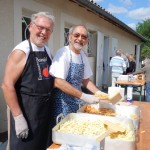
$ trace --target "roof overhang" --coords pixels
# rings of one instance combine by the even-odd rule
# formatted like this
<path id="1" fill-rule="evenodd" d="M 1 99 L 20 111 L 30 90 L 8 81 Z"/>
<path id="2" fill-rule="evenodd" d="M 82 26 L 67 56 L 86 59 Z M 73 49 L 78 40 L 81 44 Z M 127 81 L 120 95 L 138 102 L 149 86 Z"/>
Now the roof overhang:
<path id="1" fill-rule="evenodd" d="M 95 3 L 91 2 L 93 1 L 87 0 L 68 0 L 72 2 L 73 2 L 86 9 L 89 11 L 90 11 L 97 15 L 101 18 L 102 18 L 107 21 L 121 29 L 139 38 L 142 42 L 146 42 L 147 40 L 147 39 L 135 31 L 127 25 L 118 19 L 101 7 Z"/>

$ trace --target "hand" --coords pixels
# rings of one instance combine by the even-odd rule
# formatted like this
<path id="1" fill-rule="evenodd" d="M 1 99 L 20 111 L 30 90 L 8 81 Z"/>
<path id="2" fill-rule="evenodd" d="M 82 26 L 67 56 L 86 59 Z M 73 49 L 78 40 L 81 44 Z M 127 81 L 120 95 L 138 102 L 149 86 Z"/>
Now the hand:
<path id="1" fill-rule="evenodd" d="M 99 98 L 95 97 L 95 95 L 88 94 L 82 93 L 81 97 L 79 98 L 81 99 L 88 103 L 92 104 L 93 103 L 98 103 L 99 102 Z"/>
<path id="2" fill-rule="evenodd" d="M 28 133 L 29 131 L 27 123 L 23 115 L 21 115 L 23 114 L 19 115 L 15 117 L 14 118 L 15 122 L 15 126 L 16 134 L 17 138 L 23 138 L 21 139 L 25 138 L 25 140 L 28 136 Z"/>

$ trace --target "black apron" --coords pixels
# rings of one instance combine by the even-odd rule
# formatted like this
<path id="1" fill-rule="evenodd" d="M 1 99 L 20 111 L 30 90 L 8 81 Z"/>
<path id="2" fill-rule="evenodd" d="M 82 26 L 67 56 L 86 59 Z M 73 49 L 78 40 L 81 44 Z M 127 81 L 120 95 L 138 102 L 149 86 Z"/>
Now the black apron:
<path id="1" fill-rule="evenodd" d="M 44 52 L 33 52 L 31 44 L 29 40 L 30 49 L 30 53 L 28 58 L 23 72 L 21 76 L 18 80 L 15 86 L 18 99 L 21 108 L 23 112 L 23 114 L 27 121 L 29 128 L 29 134 L 27 139 L 18 139 L 16 136 L 15 128 L 14 124 L 14 120 L 12 116 L 12 114 L 10 118 L 10 150 L 46 150 L 49 130 L 50 124 L 50 96 L 53 85 L 54 79 L 49 75 L 49 71 L 48 71 L 51 64 L 51 61 L 44 47 Z"/>

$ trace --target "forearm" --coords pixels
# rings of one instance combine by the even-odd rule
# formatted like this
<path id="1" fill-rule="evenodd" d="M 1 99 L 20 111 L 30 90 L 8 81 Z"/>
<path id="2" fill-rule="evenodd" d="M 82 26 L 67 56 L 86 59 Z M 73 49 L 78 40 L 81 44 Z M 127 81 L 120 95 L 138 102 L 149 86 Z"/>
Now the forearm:
<path id="1" fill-rule="evenodd" d="M 58 88 L 67 94 L 77 98 L 79 98 L 84 101 L 88 103 L 95 103 L 99 102 L 99 97 L 98 99 L 95 95 L 87 94 L 84 93 L 75 88 L 70 84 L 66 81 L 62 79 L 58 78 L 55 78 L 54 83 L 54 87 L 57 87 Z M 96 92 L 97 91 L 98 91 L 96 87 L 94 88 L 93 93 L 95 89 Z M 87 87 L 88 86 L 90 86 L 90 82 L 89 85 L 87 83 Z M 92 83 L 91 84 L 92 86 Z"/>
<path id="2" fill-rule="evenodd" d="M 12 114 L 14 117 L 19 115 L 22 114 L 21 108 L 20 108 L 16 94 L 15 89 L 13 87 L 9 87 L 5 84 L 3 83 L 1 87 L 3 91 L 4 96 L 6 103 L 10 109 L 12 113 Z"/>
<path id="3" fill-rule="evenodd" d="M 85 87 L 93 93 L 95 93 L 100 90 L 95 86 L 95 84 L 89 79 L 84 79 L 83 82 L 82 82 Z"/>
<path id="4" fill-rule="evenodd" d="M 82 94 L 82 92 L 75 88 L 73 86 L 63 79 L 57 78 L 55 78 L 54 81 L 54 87 L 56 87 L 61 90 L 65 93 L 69 95 L 73 96 L 77 98 L 80 98 Z"/>

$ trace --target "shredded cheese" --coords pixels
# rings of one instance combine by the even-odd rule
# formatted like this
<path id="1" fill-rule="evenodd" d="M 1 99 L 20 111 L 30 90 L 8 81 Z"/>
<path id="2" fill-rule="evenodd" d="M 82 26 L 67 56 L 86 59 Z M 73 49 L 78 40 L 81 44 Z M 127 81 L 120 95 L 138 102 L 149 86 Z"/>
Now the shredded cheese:
<path id="1" fill-rule="evenodd" d="M 75 119 L 71 119 L 61 124 L 60 125 L 60 129 L 59 127 L 58 132 L 64 133 L 68 133 L 80 135 L 85 135 L 95 137 L 97 137 L 101 135 L 105 132 L 106 132 L 107 128 L 105 127 L 103 122 L 100 120 L 93 121 L 89 120 Z M 109 138 L 115 139 L 117 139 L 115 138 L 129 141 L 133 141 L 135 140 L 134 131 L 132 131 L 128 125 L 126 127 L 125 125 L 126 131 L 124 132 L 114 132 L 109 135 Z M 124 126 L 123 123 L 122 126 Z"/>

